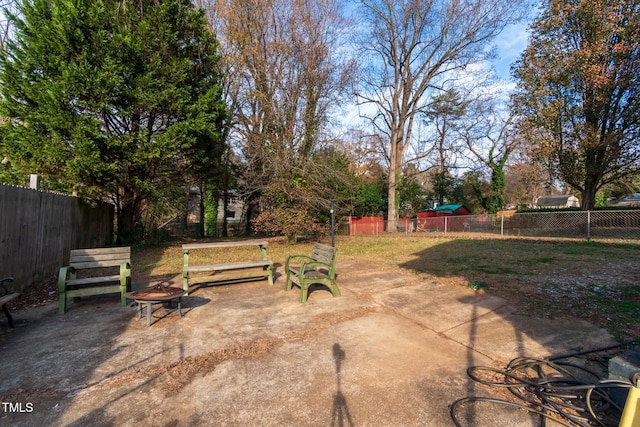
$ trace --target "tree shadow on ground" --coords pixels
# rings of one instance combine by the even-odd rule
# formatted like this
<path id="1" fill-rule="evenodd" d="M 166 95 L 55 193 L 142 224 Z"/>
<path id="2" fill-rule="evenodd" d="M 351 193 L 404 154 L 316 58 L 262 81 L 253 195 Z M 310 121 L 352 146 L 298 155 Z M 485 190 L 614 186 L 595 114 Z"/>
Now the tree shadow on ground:
<path id="1" fill-rule="evenodd" d="M 451 286 L 463 286 L 469 288 L 467 294 L 458 297 L 458 301 L 465 305 L 458 308 L 457 322 L 449 324 L 446 330 L 437 330 L 464 344 L 466 349 L 467 366 L 474 367 L 482 354 L 499 355 L 511 355 L 512 360 L 495 360 L 506 364 L 518 358 L 552 358 L 559 355 L 593 349 L 605 349 L 602 343 L 612 344 L 612 337 L 599 339 L 593 336 L 594 327 L 572 319 L 539 319 L 526 313 L 517 314 L 512 301 L 505 300 L 506 304 L 500 307 L 495 304 L 495 293 L 505 298 L 519 292 L 525 297 L 536 287 L 536 281 L 548 280 L 541 272 L 553 262 L 570 264 L 570 259 L 555 260 L 547 242 L 532 242 L 528 245 L 518 242 L 495 242 L 463 240 L 452 240 L 414 253 L 411 260 L 398 264 L 402 268 L 436 277 Z M 474 397 L 456 407 L 456 422 L 458 426 L 491 425 L 491 419 L 512 419 L 513 425 L 524 426 L 535 425 L 539 420 L 538 415 L 505 404 L 495 403 L 493 399 L 524 403 L 508 393 L 497 392 L 498 388 L 491 390 L 467 375 L 465 389 L 466 396 Z M 487 343 L 494 345 L 504 337 L 504 349 L 490 348 Z M 575 361 L 588 369 L 592 368 L 589 358 Z M 605 379 L 608 373 L 602 369 L 600 378 Z M 600 266 L 593 262 L 591 267 L 595 272 Z M 449 292 L 441 287 L 434 291 Z M 504 325 L 497 329 L 491 329 L 498 324 Z M 545 355 L 534 351 L 548 351 Z M 560 255 L 569 251 L 559 250 Z"/>
<path id="2" fill-rule="evenodd" d="M 16 319 L 22 322 L 19 328 L 0 332 L 0 346 L 2 350 L 4 363 L 11 367 L 0 378 L 0 397 L 3 402 L 21 403 L 23 409 L 28 402 L 33 410 L 29 412 L 3 412 L 0 416 L 0 425 L 30 425 L 30 417 L 45 425 L 84 425 L 107 426 L 116 425 L 116 420 L 109 412 L 115 403 L 148 388 L 159 375 L 151 375 L 138 384 L 134 381 L 131 387 L 121 388 L 118 396 L 110 396 L 103 405 L 90 407 L 79 419 L 71 420 L 63 418 L 71 409 L 81 407 L 83 391 L 98 387 L 108 387 L 111 382 L 127 376 L 128 371 L 142 370 L 165 359 L 174 357 L 177 350 L 154 340 L 154 336 L 147 331 L 146 324 L 136 323 L 137 305 L 130 299 L 126 307 L 121 306 L 119 293 L 84 297 L 75 302 L 69 301 L 67 314 L 61 315 L 57 314 L 58 302 L 53 302 L 48 305 L 14 313 Z M 132 284 L 132 289 L 141 289 L 153 284 L 180 285 L 169 275 L 149 276 L 146 281 L 137 281 Z M 176 319 L 165 319 L 154 321 L 151 329 L 163 336 L 175 328 L 178 313 L 167 313 Z M 189 312 L 208 303 L 209 298 L 197 297 L 183 298 L 183 315 L 188 316 Z M 132 328 L 133 338 L 121 339 L 123 332 Z M 134 359 L 128 358 L 131 354 L 136 355 Z"/>

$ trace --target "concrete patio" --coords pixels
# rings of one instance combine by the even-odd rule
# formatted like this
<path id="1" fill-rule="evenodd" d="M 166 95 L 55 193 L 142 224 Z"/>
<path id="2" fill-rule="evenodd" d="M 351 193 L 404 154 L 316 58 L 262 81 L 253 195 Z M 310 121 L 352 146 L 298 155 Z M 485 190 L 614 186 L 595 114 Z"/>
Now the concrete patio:
<path id="1" fill-rule="evenodd" d="M 503 367 L 516 356 L 543 357 L 616 344 L 607 332 L 577 319 L 542 320 L 520 315 L 505 300 L 466 288 L 455 288 L 403 271 L 359 264 L 353 259 L 339 258 L 337 271 L 342 297 L 333 298 L 327 290 L 313 290 L 306 305 L 298 302 L 299 290 L 285 291 L 281 274 L 272 288 L 264 281 L 200 288 L 183 300 L 183 318 L 172 312 L 147 327 L 146 318 L 138 319 L 135 307 L 120 307 L 117 296 L 91 297 L 70 305 L 67 315 L 58 315 L 56 303 L 14 314 L 18 327 L 10 330 L 0 322 L 3 368 L 0 379 L 2 401 L 14 403 L 13 410 L 0 412 L 1 426 L 453 426 L 448 407 L 460 397 L 492 394 L 493 390 L 470 381 L 465 369 L 477 365 Z M 516 409 L 468 407 L 460 417 L 469 426 L 535 426 L 538 422 Z M 181 282 L 177 275 L 164 281 L 179 287 Z M 138 288 L 151 283 L 135 283 Z"/>

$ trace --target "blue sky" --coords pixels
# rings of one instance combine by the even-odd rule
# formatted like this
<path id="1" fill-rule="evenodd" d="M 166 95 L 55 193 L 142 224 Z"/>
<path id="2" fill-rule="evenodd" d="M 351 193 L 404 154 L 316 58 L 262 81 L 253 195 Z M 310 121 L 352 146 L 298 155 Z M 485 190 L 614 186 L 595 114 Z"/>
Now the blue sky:
<path id="1" fill-rule="evenodd" d="M 511 80 L 510 71 L 510 67 L 519 57 L 526 47 L 527 43 L 528 33 L 527 29 L 529 24 L 527 21 L 523 23 L 509 26 L 496 38 L 495 43 L 498 50 L 498 57 L 492 63 L 493 67 L 495 68 L 499 78 L 506 80 Z"/>

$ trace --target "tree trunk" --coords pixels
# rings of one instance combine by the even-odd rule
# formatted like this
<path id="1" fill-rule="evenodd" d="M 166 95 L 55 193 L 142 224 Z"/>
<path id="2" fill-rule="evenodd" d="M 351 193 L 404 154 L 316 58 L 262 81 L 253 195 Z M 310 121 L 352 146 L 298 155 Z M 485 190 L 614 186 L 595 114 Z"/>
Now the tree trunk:
<path id="1" fill-rule="evenodd" d="M 387 220 L 387 232 L 397 232 L 396 219 L 396 214 L 397 216 L 396 207 L 396 175 L 395 168 L 391 168 L 390 173 L 389 181 L 388 200 L 387 213 L 388 211 Z"/>
<path id="2" fill-rule="evenodd" d="M 206 237 L 206 220 L 205 207 L 206 185 L 203 181 L 200 186 L 199 212 L 199 226 L 198 237 Z"/>
<path id="3" fill-rule="evenodd" d="M 251 219 L 253 218 L 254 212 L 254 203 L 255 197 L 252 193 L 246 197 L 245 203 L 246 203 L 245 226 L 245 236 L 250 236 L 253 234 L 252 229 Z"/>
<path id="4" fill-rule="evenodd" d="M 227 212 L 229 203 L 228 190 L 226 184 L 223 193 L 223 220 L 221 233 L 221 237 L 228 237 L 228 227 Z"/>
<path id="5" fill-rule="evenodd" d="M 120 205 L 118 208 L 118 218 L 116 243 L 121 244 L 130 244 L 137 241 L 139 237 L 137 227 L 140 221 L 140 208 L 138 199 L 134 192 L 125 189 L 120 200 Z"/>
<path id="6" fill-rule="evenodd" d="M 396 192 L 401 160 L 398 159 L 398 142 L 394 132 L 392 132 L 390 151 L 390 162 L 389 166 L 388 189 L 387 221 L 387 231 L 392 233 L 397 232 L 397 226 L 396 219 L 397 215 L 396 208 Z"/>
<path id="7" fill-rule="evenodd" d="M 495 164 L 490 165 L 492 169 L 492 193 L 487 208 L 489 214 L 496 214 L 499 210 L 504 208 L 504 193 L 505 179 L 504 172 L 502 164 L 497 164 L 493 163 Z"/>
<path id="8" fill-rule="evenodd" d="M 597 185 L 590 179 L 585 180 L 585 185 L 584 189 L 581 194 L 582 194 L 582 210 L 587 211 L 593 210 L 595 206 L 596 197 L 597 189 Z"/>

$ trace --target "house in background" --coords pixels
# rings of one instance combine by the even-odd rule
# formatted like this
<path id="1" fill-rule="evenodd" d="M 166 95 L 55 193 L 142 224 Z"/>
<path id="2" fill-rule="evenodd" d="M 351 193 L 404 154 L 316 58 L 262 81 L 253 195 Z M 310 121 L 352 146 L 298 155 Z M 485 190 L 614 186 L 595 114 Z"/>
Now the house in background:
<path id="1" fill-rule="evenodd" d="M 580 202 L 578 198 L 572 195 L 550 195 L 546 196 L 541 196 L 537 199 L 535 204 L 537 208 L 565 208 L 580 207 Z"/>
<path id="2" fill-rule="evenodd" d="M 623 196 L 608 203 L 609 206 L 617 206 L 636 207 L 640 207 L 640 193 L 635 193 Z"/>
<path id="3" fill-rule="evenodd" d="M 227 194 L 227 206 L 225 211 L 224 204 L 224 194 L 218 195 L 216 208 L 213 213 L 215 217 L 205 219 L 207 223 L 207 227 L 215 226 L 215 231 L 210 229 L 205 232 L 211 236 L 213 232 L 216 237 L 224 236 L 223 229 L 226 225 L 228 236 L 235 236 L 244 234 L 246 225 L 246 204 L 244 198 L 238 195 L 236 191 L 230 190 Z M 179 215 L 166 222 L 162 227 L 166 227 L 172 235 L 178 236 L 201 237 L 201 208 L 202 196 L 199 187 L 190 187 L 188 195 L 185 215 Z"/>
<path id="4" fill-rule="evenodd" d="M 226 222 L 227 231 L 228 235 L 233 236 L 240 234 L 244 227 L 245 223 L 245 202 L 244 198 L 239 196 L 234 190 L 230 190 L 227 194 L 227 206 L 225 211 L 224 204 L 224 197 L 219 197 L 218 201 L 217 218 L 217 236 L 221 236 L 223 228 Z"/>

